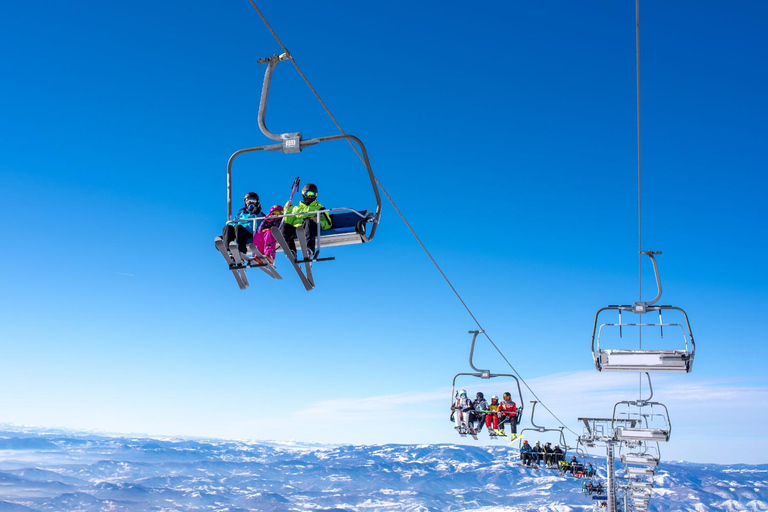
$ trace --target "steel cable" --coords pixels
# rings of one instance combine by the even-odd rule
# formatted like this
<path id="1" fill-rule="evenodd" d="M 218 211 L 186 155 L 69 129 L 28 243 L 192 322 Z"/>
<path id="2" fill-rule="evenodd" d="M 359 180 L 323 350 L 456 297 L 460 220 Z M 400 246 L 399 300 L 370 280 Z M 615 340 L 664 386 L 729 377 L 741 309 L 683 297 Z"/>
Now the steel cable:
<path id="1" fill-rule="evenodd" d="M 542 407 L 550 413 L 560 425 L 578 437 L 578 434 L 571 429 L 550 410 L 541 400 L 484 329 L 477 318 L 433 256 L 379 180 L 374 174 L 376 183 L 428 257 L 477 326 L 514 373 L 520 378 L 526 388 Z M 282 42 L 261 11 L 253 0 L 248 0 L 277 43 L 289 59 L 341 134 L 346 133 L 300 68 L 290 52 Z M 348 140 L 347 141 L 359 158 L 363 161 L 362 156 L 352 142 Z"/>

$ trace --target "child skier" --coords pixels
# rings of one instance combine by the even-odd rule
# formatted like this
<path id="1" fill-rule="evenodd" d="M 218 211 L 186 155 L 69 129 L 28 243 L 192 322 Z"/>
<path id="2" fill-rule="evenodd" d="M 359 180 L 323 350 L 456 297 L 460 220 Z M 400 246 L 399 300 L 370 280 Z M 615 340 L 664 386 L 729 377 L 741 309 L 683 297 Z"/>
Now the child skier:
<path id="1" fill-rule="evenodd" d="M 488 406 L 489 413 L 485 417 L 486 426 L 489 432 L 499 436 L 499 414 L 498 416 L 499 402 L 498 397 L 494 395 L 491 399 L 491 402 Z"/>
<path id="2" fill-rule="evenodd" d="M 268 263 L 273 264 L 274 258 L 277 248 L 275 239 L 270 230 L 272 227 L 280 225 L 281 218 L 280 217 L 283 213 L 283 207 L 279 205 L 273 205 L 270 210 L 267 216 L 262 222 L 257 233 L 254 234 L 253 241 L 258 250 L 266 257 Z"/>

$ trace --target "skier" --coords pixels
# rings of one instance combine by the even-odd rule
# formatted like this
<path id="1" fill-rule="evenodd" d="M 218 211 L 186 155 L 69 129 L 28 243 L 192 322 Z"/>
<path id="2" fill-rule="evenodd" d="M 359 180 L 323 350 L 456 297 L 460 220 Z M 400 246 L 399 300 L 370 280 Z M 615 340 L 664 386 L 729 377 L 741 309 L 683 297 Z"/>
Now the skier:
<path id="1" fill-rule="evenodd" d="M 471 418 L 475 431 L 474 433 L 479 433 L 482 429 L 483 423 L 484 425 L 487 412 L 488 408 L 488 403 L 484 398 L 484 394 L 481 392 L 477 392 L 476 397 L 473 403 L 473 411 L 471 415 Z"/>
<path id="2" fill-rule="evenodd" d="M 551 442 L 546 442 L 543 449 L 544 457 L 544 461 L 547 468 L 550 468 L 553 464 L 553 450 L 551 446 Z"/>
<path id="3" fill-rule="evenodd" d="M 462 389 L 458 391 L 456 400 L 452 406 L 452 418 L 455 423 L 455 429 L 461 434 L 468 432 L 469 428 L 468 421 L 469 415 L 472 408 L 472 403 L 467 396 L 466 390 Z"/>
<path id="4" fill-rule="evenodd" d="M 247 244 L 251 242 L 253 238 L 254 228 L 254 222 L 252 219 L 259 217 L 262 213 L 259 197 L 255 192 L 248 192 L 244 198 L 244 205 L 224 227 L 221 236 L 215 238 L 217 249 L 219 244 L 223 242 L 224 247 L 228 248 L 231 241 L 235 240 L 240 252 L 245 254 L 247 251 Z M 255 221 L 258 227 L 259 222 Z"/>
<path id="5" fill-rule="evenodd" d="M 531 462 L 533 458 L 532 449 L 528 441 L 529 440 L 524 440 L 520 452 L 521 459 L 524 466 L 530 466 Z"/>
<path id="6" fill-rule="evenodd" d="M 585 471 L 585 475 L 586 477 L 591 478 L 596 474 L 596 469 L 593 467 L 592 463 L 588 463 L 588 465 Z"/>
<path id="7" fill-rule="evenodd" d="M 283 213 L 283 207 L 279 205 L 273 205 L 265 219 L 262 222 L 258 230 L 253 237 L 254 244 L 257 248 L 267 259 L 268 263 L 273 263 L 276 250 L 276 241 L 270 230 L 274 226 L 279 226 L 281 219 L 280 217 Z"/>
<path id="8" fill-rule="evenodd" d="M 566 464 L 564 459 L 565 455 L 563 451 L 559 445 L 556 445 L 552 451 L 552 455 L 553 465 L 557 465 Z"/>
<path id="9" fill-rule="evenodd" d="M 535 446 L 532 450 L 534 463 L 539 466 L 542 460 L 542 449 L 539 441 L 536 441 Z"/>
<path id="10" fill-rule="evenodd" d="M 315 251 L 316 242 L 319 232 L 317 222 L 317 215 L 310 213 L 326 209 L 317 201 L 318 190 L 316 184 L 306 183 L 302 189 L 302 200 L 297 206 L 293 206 L 291 200 L 287 201 L 284 208 L 285 218 L 281 231 L 291 251 L 296 255 L 296 248 L 294 238 L 298 227 L 302 227 L 305 231 L 306 243 L 309 254 L 303 255 L 304 259 L 311 259 L 316 256 Z M 325 230 L 332 228 L 332 221 L 330 215 L 326 211 L 320 215 L 320 229 Z"/>
<path id="11" fill-rule="evenodd" d="M 516 430 L 517 426 L 517 407 L 514 401 L 511 400 L 511 394 L 508 392 L 503 393 L 503 398 L 499 406 L 500 418 L 499 425 L 499 435 L 506 436 L 504 427 L 507 422 L 510 426 L 511 440 L 514 440 L 517 436 Z"/>
<path id="12" fill-rule="evenodd" d="M 499 406 L 499 402 L 498 397 L 494 395 L 491 399 L 491 403 L 488 405 L 488 409 L 490 412 L 486 415 L 485 420 L 486 426 L 489 432 L 495 435 L 499 435 L 499 428 L 498 430 L 499 418 L 498 412 Z"/>

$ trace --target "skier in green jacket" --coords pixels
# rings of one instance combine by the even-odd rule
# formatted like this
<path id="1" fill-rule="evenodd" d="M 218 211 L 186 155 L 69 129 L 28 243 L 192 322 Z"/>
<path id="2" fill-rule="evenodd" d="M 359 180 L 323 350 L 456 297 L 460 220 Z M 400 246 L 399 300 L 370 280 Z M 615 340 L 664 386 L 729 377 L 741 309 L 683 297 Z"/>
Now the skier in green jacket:
<path id="1" fill-rule="evenodd" d="M 309 254 L 303 255 L 305 259 L 312 259 L 315 255 L 316 240 L 318 235 L 317 216 L 315 212 L 326 209 L 317 200 L 318 191 L 316 184 L 306 183 L 302 189 L 302 201 L 294 207 L 291 201 L 286 202 L 284 209 L 285 218 L 281 231 L 294 255 L 297 253 L 294 238 L 298 227 L 303 227 Z M 320 214 L 320 229 L 325 230 L 330 229 L 332 225 L 331 217 L 326 211 Z"/>

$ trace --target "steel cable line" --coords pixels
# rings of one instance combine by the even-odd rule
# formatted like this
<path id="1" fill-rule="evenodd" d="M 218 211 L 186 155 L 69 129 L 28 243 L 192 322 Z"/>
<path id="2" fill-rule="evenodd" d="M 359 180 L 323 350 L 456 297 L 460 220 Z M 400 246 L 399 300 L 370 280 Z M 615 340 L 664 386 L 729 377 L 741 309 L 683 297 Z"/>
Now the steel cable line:
<path id="1" fill-rule="evenodd" d="M 545 405 L 484 329 L 477 318 L 433 256 L 377 177 L 374 173 L 374 179 L 379 187 L 428 257 L 477 326 L 514 373 L 520 378 L 526 388 L 542 407 L 550 413 L 560 425 L 578 437 L 578 434 L 571 429 Z M 253 0 L 248 0 L 277 43 L 289 59 L 341 134 L 346 133 L 333 115 L 328 107 L 311 84 L 296 62 L 293 56 L 282 42 L 264 15 Z M 362 157 L 358 150 L 348 139 L 347 141 L 362 162 Z"/>

